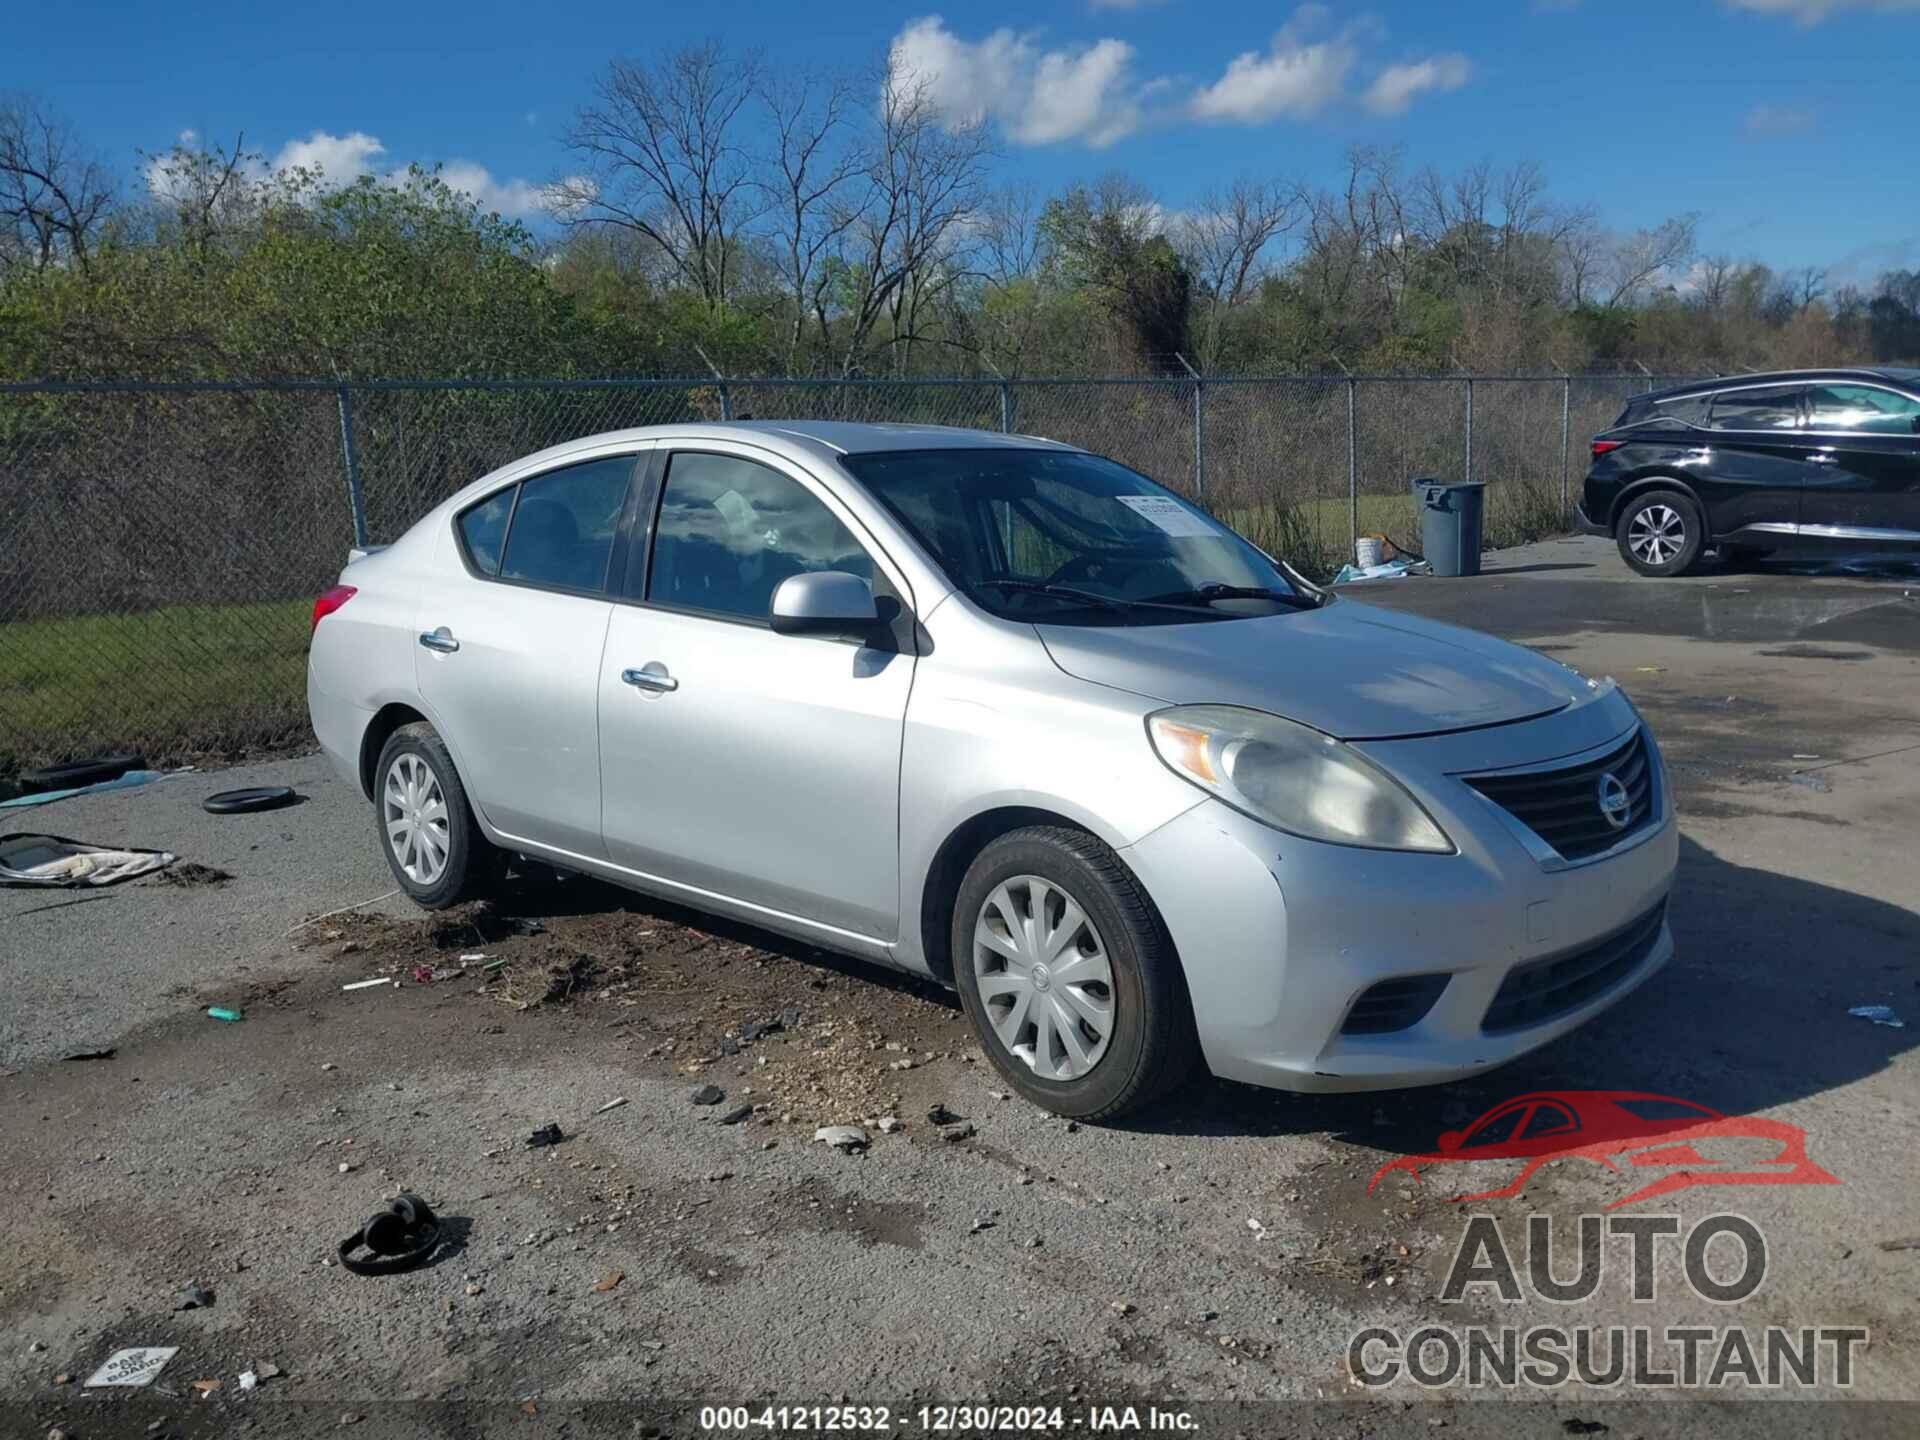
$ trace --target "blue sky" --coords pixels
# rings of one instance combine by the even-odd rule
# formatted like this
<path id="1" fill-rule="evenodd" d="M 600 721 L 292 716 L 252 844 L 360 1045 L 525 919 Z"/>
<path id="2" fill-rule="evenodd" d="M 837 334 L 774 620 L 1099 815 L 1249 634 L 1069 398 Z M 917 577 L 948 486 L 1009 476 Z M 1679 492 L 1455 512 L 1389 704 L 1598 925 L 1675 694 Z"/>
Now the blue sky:
<path id="1" fill-rule="evenodd" d="M 911 61 L 953 112 L 984 109 L 1003 137 L 1002 173 L 1052 185 L 1119 167 L 1141 178 L 1172 208 L 1241 172 L 1332 182 L 1351 144 L 1403 146 L 1409 166 L 1536 160 L 1559 201 L 1590 204 L 1619 229 L 1698 211 L 1702 251 L 1835 267 L 1835 279 L 1866 280 L 1889 265 L 1920 266 L 1920 165 L 1913 162 L 1920 69 L 1920 0 L 1394 0 L 1298 7 L 1239 0 L 1038 0 L 944 5 L 710 0 L 700 5 L 585 2 L 541 7 L 474 0 L 356 0 L 325 6 L 103 4 L 69 0 L 11 31 L 0 86 L 48 96 L 105 156 L 136 174 L 135 149 L 162 150 L 182 131 L 227 139 L 244 130 L 250 149 L 345 171 L 441 161 L 453 179 L 509 212 L 533 205 L 539 185 L 567 172 L 559 134 L 608 56 L 644 56 L 710 36 L 781 63 L 829 67 L 874 66 L 890 51 Z"/>

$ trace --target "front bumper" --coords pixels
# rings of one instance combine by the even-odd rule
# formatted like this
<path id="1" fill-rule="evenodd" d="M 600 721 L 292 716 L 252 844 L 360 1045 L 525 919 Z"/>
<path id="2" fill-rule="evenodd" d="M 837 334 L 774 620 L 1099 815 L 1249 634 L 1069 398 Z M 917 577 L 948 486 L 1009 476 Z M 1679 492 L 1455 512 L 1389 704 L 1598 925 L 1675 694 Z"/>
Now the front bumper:
<path id="1" fill-rule="evenodd" d="M 1225 1078 L 1296 1091 L 1371 1090 L 1447 1082 L 1499 1066 L 1574 1029 L 1633 991 L 1672 957 L 1674 943 L 1662 913 L 1654 936 L 1601 988 L 1536 1023 L 1488 1025 L 1488 1013 L 1511 971 L 1544 958 L 1576 955 L 1660 911 L 1675 876 L 1678 842 L 1665 775 L 1659 772 L 1653 818 L 1612 853 L 1583 863 L 1548 865 L 1518 835 L 1513 820 L 1467 787 L 1459 775 L 1569 755 L 1624 738 L 1640 721 L 1618 695 L 1583 708 L 1587 712 L 1457 735 L 1362 746 L 1411 788 L 1454 840 L 1459 853 L 1446 856 L 1337 847 L 1282 834 L 1211 798 L 1122 852 L 1162 911 L 1183 964 L 1203 1050 L 1212 1072 Z M 1386 1034 L 1342 1031 L 1360 996 L 1382 980 L 1436 974 L 1447 976 L 1438 997 L 1416 1022 Z"/>

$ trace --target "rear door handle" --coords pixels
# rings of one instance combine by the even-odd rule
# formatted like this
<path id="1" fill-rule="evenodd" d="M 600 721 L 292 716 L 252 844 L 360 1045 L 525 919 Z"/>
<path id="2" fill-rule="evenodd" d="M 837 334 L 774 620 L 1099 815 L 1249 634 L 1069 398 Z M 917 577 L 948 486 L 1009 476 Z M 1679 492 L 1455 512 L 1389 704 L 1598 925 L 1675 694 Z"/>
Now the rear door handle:
<path id="1" fill-rule="evenodd" d="M 667 693 L 678 689 L 679 681 L 670 675 L 663 664 L 651 661 L 645 667 L 624 669 L 621 673 L 622 682 L 642 690 L 655 693 Z"/>
<path id="2" fill-rule="evenodd" d="M 454 638 L 446 627 L 442 626 L 433 631 L 421 633 L 418 638 L 418 643 L 423 647 L 439 653 L 453 653 L 458 651 L 460 647 L 459 642 Z"/>

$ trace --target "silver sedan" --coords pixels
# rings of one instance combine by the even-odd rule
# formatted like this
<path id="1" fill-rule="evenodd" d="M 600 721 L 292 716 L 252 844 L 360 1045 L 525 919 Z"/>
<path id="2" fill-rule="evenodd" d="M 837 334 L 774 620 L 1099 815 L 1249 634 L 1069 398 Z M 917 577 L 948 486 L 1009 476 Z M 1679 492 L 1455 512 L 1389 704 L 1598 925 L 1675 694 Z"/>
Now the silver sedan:
<path id="1" fill-rule="evenodd" d="M 1114 1117 L 1161 1094 L 1201 1062 L 1219 1076 L 1292 1090 L 1372 1089 L 1439 1082 L 1483 1071 L 1566 1033 L 1636 988 L 1672 956 L 1666 910 L 1678 845 L 1659 749 L 1625 694 L 1526 649 L 1323 592 L 1178 496 L 1120 465 L 1061 443 L 945 428 L 764 422 L 646 428 L 596 436 L 535 454 L 471 483 L 385 549 L 357 553 L 315 608 L 308 695 L 318 741 L 374 805 L 376 837 L 404 891 L 430 909 L 482 894 L 523 855 L 951 984 L 992 1060 L 1018 1091 L 1059 1114 Z"/>

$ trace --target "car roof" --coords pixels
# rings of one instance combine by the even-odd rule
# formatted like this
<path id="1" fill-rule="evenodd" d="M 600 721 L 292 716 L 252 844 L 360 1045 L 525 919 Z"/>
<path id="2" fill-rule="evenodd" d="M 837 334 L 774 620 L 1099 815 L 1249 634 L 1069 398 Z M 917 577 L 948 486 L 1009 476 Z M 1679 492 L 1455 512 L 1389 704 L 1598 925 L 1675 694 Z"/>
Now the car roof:
<path id="1" fill-rule="evenodd" d="M 1770 371 L 1712 377 L 1648 392 L 1644 395 L 1631 397 L 1636 400 L 1676 398 L 1739 386 L 1774 384 L 1815 383 L 1822 381 L 1880 381 L 1912 386 L 1920 382 L 1920 369 L 1894 366 L 1859 366 Z"/>

